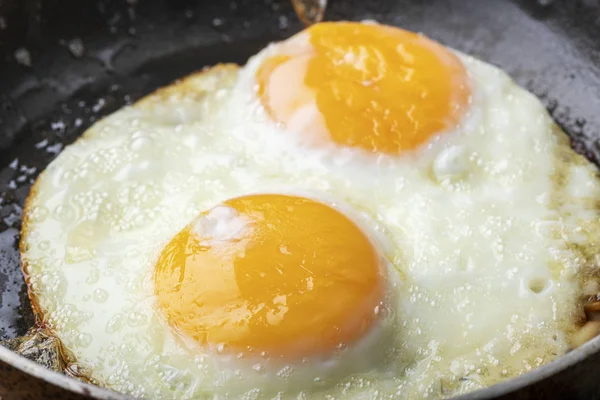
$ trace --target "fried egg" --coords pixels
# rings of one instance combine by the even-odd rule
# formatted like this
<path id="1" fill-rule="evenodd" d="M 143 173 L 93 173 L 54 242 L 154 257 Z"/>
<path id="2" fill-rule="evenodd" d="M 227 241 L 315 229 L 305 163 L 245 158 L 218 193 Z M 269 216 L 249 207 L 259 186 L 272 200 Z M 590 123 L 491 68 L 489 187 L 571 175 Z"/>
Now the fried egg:
<path id="1" fill-rule="evenodd" d="M 55 334 L 101 385 L 134 396 L 149 398 L 350 398 L 445 397 L 475 390 L 524 373 L 567 352 L 583 320 L 582 287 L 597 278 L 598 182 L 596 167 L 570 149 L 567 139 L 534 96 L 518 86 L 501 70 L 413 33 L 373 23 L 319 23 L 285 41 L 265 47 L 244 66 L 222 65 L 194 74 L 100 120 L 53 161 L 36 182 L 26 206 L 21 246 L 24 273 L 39 323 Z"/>

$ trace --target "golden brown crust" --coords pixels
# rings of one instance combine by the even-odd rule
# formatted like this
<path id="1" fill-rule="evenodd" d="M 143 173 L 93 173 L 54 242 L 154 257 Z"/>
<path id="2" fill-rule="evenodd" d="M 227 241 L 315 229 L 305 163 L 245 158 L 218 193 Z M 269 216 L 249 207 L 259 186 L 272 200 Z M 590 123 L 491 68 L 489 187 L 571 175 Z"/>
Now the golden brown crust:
<path id="1" fill-rule="evenodd" d="M 221 79 L 230 84 L 234 81 L 235 73 L 239 68 L 238 64 L 229 64 L 220 64 L 210 67 L 206 67 L 157 90 L 138 100 L 132 107 L 136 108 L 145 109 L 164 102 L 185 97 L 199 99 L 203 96 L 221 87 Z M 24 257 L 26 243 L 26 239 L 30 231 L 29 224 L 31 210 L 39 188 L 40 183 L 44 176 L 44 170 L 37 178 L 31 188 L 24 206 L 19 247 L 21 258 L 21 268 L 24 276 L 28 294 L 35 317 L 35 323 L 38 328 L 49 329 L 44 324 L 43 312 L 36 296 L 30 286 L 27 261 Z M 86 130 L 82 136 L 75 141 L 75 143 L 94 129 L 98 121 Z"/>
<path id="2" fill-rule="evenodd" d="M 236 72 L 240 67 L 235 64 L 218 64 L 214 66 L 205 68 L 182 78 L 167 86 L 160 88 L 148 95 L 137 101 L 133 106 L 140 109 L 148 108 L 158 103 L 162 103 L 186 97 L 189 98 L 199 98 L 214 90 L 219 89 L 222 80 L 226 80 L 231 78 L 232 72 Z"/>
<path id="3" fill-rule="evenodd" d="M 36 196 L 39 187 L 39 183 L 44 173 L 43 171 L 36 179 L 30 190 L 30 192 L 26 200 L 23 211 L 21 232 L 21 236 L 19 244 L 19 248 L 21 257 L 21 268 L 27 288 L 27 292 L 32 308 L 34 315 L 34 320 L 37 327 L 41 328 L 43 327 L 42 316 L 43 315 L 37 299 L 31 289 L 29 281 L 29 276 L 27 271 L 28 267 L 26 260 L 24 260 L 23 255 L 25 251 L 25 239 L 29 231 L 28 224 L 29 226 L 29 218 L 30 210 L 32 207 L 33 200 Z"/>

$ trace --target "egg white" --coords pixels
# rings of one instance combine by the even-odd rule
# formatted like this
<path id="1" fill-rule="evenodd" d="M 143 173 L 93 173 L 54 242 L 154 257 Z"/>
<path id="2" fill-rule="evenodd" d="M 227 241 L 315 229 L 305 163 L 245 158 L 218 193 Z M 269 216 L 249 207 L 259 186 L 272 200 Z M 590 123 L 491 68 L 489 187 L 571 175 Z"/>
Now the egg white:
<path id="1" fill-rule="evenodd" d="M 334 196 L 262 178 L 256 173 L 239 178 L 228 177 L 229 172 L 242 168 L 239 163 L 249 157 L 243 153 L 232 151 L 218 122 L 212 125 L 210 115 L 227 107 L 218 99 L 226 97 L 219 87 L 228 87 L 237 69 L 225 66 L 191 77 L 175 88 L 167 89 L 98 123 L 48 167 L 36 184 L 27 205 L 23 244 L 23 260 L 32 296 L 39 305 L 44 322 L 73 352 L 78 362 L 84 364 L 103 385 L 134 396 L 157 398 L 191 398 L 210 393 L 218 397 L 237 397 L 258 391 L 272 397 L 279 391 L 299 391 L 306 386 L 327 387 L 347 374 L 382 365 L 386 354 L 380 342 L 395 330 L 396 314 L 390 311 L 398 282 L 394 275 L 390 276 L 389 289 L 379 322 L 366 337 L 328 357 L 313 357 L 286 364 L 265 356 L 258 358 L 228 353 L 226 349 L 202 349 L 191 340 L 173 331 L 156 308 L 153 278 L 155 262 L 166 243 L 201 212 L 230 198 L 253 193 L 278 193 L 299 195 L 319 200 L 341 211 L 360 225 L 382 254 L 382 268 L 392 269 L 385 257 L 387 243 L 378 226 Z"/>
<path id="2" fill-rule="evenodd" d="M 47 325 L 103 385 L 134 396 L 157 398 L 227 398 L 271 396 L 280 391 L 280 398 L 331 395 L 336 397 L 443 396 L 470 391 L 527 371 L 565 352 L 580 316 L 579 297 L 584 272 L 595 266 L 590 254 L 597 254 L 593 238 L 598 229 L 598 212 L 594 199 L 600 193 L 596 168 L 573 152 L 538 100 L 519 87 L 499 69 L 460 54 L 476 90 L 468 117 L 455 132 L 446 132 L 415 151 L 395 158 L 332 146 L 314 150 L 270 120 L 256 98 L 254 75 L 262 60 L 277 49 L 273 45 L 254 57 L 242 71 L 223 66 L 192 76 L 96 123 L 80 140 L 65 149 L 39 178 L 27 204 L 21 251 L 31 293 Z M 283 366 L 221 354 L 207 354 L 173 332 L 156 308 L 152 278 L 154 264 L 163 246 L 198 214 L 224 200 L 251 192 L 303 192 L 338 207 L 364 226 L 387 258 L 394 296 L 386 322 L 394 331 L 390 336 L 375 330 L 374 337 L 347 349 L 339 359 L 311 360 Z M 384 353 L 384 359 L 365 357 L 372 353 Z"/>

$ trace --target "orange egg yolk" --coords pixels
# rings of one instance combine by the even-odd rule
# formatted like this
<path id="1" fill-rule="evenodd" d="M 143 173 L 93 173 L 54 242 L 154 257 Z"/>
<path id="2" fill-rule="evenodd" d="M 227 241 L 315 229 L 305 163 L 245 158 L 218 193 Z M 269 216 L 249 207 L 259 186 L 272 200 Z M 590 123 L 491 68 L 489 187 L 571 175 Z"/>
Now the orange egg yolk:
<path id="1" fill-rule="evenodd" d="M 265 194 L 235 198 L 203 213 L 175 236 L 162 251 L 155 269 L 155 292 L 160 306 L 172 327 L 204 346 L 236 352 L 266 352 L 272 356 L 289 358 L 332 353 L 341 344 L 347 344 L 358 339 L 368 332 L 376 320 L 376 309 L 383 299 L 384 279 L 377 252 L 363 231 L 342 213 L 324 204 L 305 198 L 285 195 Z"/>
<path id="2" fill-rule="evenodd" d="M 291 131 L 299 134 L 310 143 L 318 146 L 331 141 L 339 145 L 361 148 L 370 152 L 396 154 L 413 149 L 427 141 L 434 135 L 455 128 L 463 117 L 470 101 L 469 79 L 462 63 L 453 53 L 437 43 L 417 34 L 389 26 L 361 23 L 341 22 L 316 24 L 279 45 L 277 55 L 266 59 L 257 72 L 258 94 L 262 103 L 273 119 Z"/>

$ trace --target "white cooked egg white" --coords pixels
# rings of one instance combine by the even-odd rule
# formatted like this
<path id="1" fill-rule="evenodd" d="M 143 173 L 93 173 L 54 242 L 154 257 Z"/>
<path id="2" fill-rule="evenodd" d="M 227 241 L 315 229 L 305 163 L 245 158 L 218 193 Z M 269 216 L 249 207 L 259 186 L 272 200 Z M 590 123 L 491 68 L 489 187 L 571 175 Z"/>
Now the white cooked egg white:
<path id="1" fill-rule="evenodd" d="M 245 67 L 222 65 L 197 73 L 118 111 L 93 125 L 79 140 L 65 149 L 39 177 L 27 201 L 21 246 L 23 266 L 33 303 L 43 322 L 103 386 L 140 398 L 233 398 L 355 398 L 359 399 L 445 397 L 472 391 L 527 372 L 567 352 L 583 318 L 582 289 L 596 274 L 598 218 L 596 199 L 600 193 L 596 167 L 570 149 L 567 137 L 554 123 L 538 100 L 498 69 L 466 55 L 455 54 L 467 73 L 471 92 L 468 110 L 455 126 L 399 154 L 370 151 L 337 143 L 316 145 L 288 124 L 275 122 L 258 97 L 256 77 L 265 61 L 283 51 L 273 44 L 251 59 Z M 282 360 L 261 354 L 228 351 L 227 346 L 206 347 L 172 326 L 157 303 L 154 268 L 167 243 L 202 213 L 232 198 L 261 193 L 295 194 L 327 205 L 355 223 L 376 250 L 385 284 L 381 313 L 363 335 L 332 353 Z M 217 223 L 209 228 L 218 237 L 239 231 Z M 230 211 L 221 213 L 233 221 Z"/>

